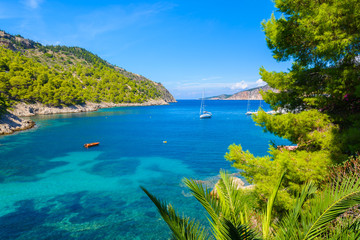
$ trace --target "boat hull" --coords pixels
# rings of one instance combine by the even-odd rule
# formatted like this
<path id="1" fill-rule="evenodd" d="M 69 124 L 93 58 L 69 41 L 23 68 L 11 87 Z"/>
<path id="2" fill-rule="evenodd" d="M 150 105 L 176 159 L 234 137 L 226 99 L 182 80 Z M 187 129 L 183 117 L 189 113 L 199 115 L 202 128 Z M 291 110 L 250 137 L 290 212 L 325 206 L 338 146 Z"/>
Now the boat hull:
<path id="1" fill-rule="evenodd" d="M 90 143 L 84 144 L 84 147 L 87 148 L 95 146 L 98 146 L 99 144 L 99 142 L 93 142 L 95 143 Z"/>
<path id="2" fill-rule="evenodd" d="M 200 117 L 200 119 L 209 118 L 213 117 L 212 116 L 212 114 L 210 113 L 204 113 L 206 114 L 201 114 Z"/>

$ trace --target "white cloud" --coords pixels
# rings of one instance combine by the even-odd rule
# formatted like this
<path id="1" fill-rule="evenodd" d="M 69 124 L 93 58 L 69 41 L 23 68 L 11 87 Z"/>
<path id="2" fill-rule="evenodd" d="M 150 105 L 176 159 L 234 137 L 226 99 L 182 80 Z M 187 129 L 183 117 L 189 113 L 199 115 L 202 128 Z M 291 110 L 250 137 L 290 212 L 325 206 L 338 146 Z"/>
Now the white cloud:
<path id="1" fill-rule="evenodd" d="M 231 91 L 232 90 L 237 90 L 244 89 L 249 85 L 243 81 L 236 83 L 230 86 Z"/>
<path id="2" fill-rule="evenodd" d="M 214 89 L 225 91 L 232 90 L 230 91 L 235 91 L 244 89 L 248 87 L 248 84 L 244 81 L 239 82 L 235 83 L 214 82 L 205 82 L 207 83 L 201 82 L 191 82 L 185 81 L 187 82 L 177 82 L 174 87 L 175 89 L 185 91 L 197 90 L 206 89 Z"/>
<path id="3" fill-rule="evenodd" d="M 200 97 L 205 89 L 205 97 L 209 97 L 216 96 L 222 94 L 233 94 L 249 87 L 249 83 L 242 81 L 234 83 L 235 82 L 206 82 L 201 79 L 196 81 L 194 80 L 179 81 L 175 83 L 170 83 L 166 85 L 171 92 L 176 98 L 185 99 L 195 99 Z M 251 83 L 254 84 L 254 82 Z"/>
<path id="4" fill-rule="evenodd" d="M 218 76 L 215 76 L 211 77 L 203 78 L 200 80 L 206 81 L 215 80 L 222 79 L 222 77 Z"/>
<path id="5" fill-rule="evenodd" d="M 256 82 L 256 83 L 258 87 L 266 85 L 266 81 L 265 83 L 262 79 L 258 79 Z"/>
<path id="6" fill-rule="evenodd" d="M 34 9 L 38 8 L 41 3 L 44 1 L 42 0 L 25 0 L 24 2 L 26 6 L 27 6 Z"/>

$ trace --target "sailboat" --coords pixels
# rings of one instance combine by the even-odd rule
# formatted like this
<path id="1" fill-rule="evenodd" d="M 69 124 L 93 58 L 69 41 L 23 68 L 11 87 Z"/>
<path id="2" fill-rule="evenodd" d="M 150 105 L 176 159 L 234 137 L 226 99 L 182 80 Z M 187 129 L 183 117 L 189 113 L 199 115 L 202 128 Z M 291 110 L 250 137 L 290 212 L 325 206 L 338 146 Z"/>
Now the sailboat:
<path id="1" fill-rule="evenodd" d="M 248 102 L 246 115 L 250 115 L 257 114 L 257 111 L 252 111 L 248 110 L 250 109 L 250 97 L 248 97 Z M 261 99 L 260 101 L 260 108 L 261 106 Z"/>
<path id="2" fill-rule="evenodd" d="M 212 116 L 212 113 L 205 110 L 204 97 L 204 92 L 203 94 L 200 108 L 200 119 L 209 118 L 213 117 Z"/>

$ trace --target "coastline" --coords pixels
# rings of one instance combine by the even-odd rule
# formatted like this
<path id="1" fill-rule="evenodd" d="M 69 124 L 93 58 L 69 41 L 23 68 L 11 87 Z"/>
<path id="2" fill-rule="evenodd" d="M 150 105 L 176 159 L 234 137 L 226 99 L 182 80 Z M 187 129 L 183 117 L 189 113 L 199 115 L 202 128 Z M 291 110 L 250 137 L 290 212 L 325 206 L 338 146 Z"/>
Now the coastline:
<path id="1" fill-rule="evenodd" d="M 6 113 L 0 118 L 0 135 L 9 135 L 19 131 L 21 131 L 33 128 L 36 124 L 34 121 L 20 118 L 21 117 L 28 117 L 38 115 L 45 115 L 67 113 L 74 113 L 96 111 L 102 108 L 122 107 L 135 106 L 147 106 L 164 105 L 168 105 L 169 103 L 162 99 L 158 99 L 154 100 L 150 100 L 146 102 L 142 103 L 113 103 L 103 102 L 99 103 L 87 102 L 83 104 L 76 105 L 63 107 L 50 107 L 40 103 L 30 104 L 23 103 L 19 103 L 14 106 Z"/>
<path id="2" fill-rule="evenodd" d="M 5 113 L 0 119 L 0 135 L 9 135 L 19 131 L 21 131 L 33 128 L 36 125 L 34 121 L 22 119 L 15 115 L 10 113 Z"/>

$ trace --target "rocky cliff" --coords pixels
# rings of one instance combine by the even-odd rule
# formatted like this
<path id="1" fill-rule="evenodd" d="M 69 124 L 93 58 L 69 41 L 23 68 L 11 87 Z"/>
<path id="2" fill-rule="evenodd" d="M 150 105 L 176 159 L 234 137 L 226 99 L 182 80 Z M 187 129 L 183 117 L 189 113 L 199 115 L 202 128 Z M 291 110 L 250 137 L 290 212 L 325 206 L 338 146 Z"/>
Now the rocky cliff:
<path id="1" fill-rule="evenodd" d="M 39 45 L 39 43 L 37 43 L 34 41 L 27 39 L 26 39 L 19 35 L 16 35 L 14 36 L 5 32 L 0 30 L 0 46 L 3 46 L 12 50 L 29 49 L 35 48 L 35 47 Z"/>
<path id="2" fill-rule="evenodd" d="M 267 85 L 263 86 L 246 90 L 236 93 L 232 95 L 225 95 L 225 94 L 209 98 L 211 100 L 262 100 L 262 97 L 260 93 L 261 89 L 263 91 L 273 90 L 271 91 L 277 92 L 277 90 L 272 88 Z"/>
<path id="3" fill-rule="evenodd" d="M 29 129 L 35 126 L 35 122 L 31 121 L 32 120 L 27 120 L 20 118 L 19 117 L 15 115 L 10 113 L 5 113 L 0 119 L 0 135 L 12 134 L 13 133 L 17 131 L 19 131 Z"/>
<path id="4" fill-rule="evenodd" d="M 270 90 L 274 91 L 276 90 L 272 88 L 267 85 L 264 86 L 247 90 L 236 93 L 227 99 L 228 100 L 262 100 L 262 97 L 260 93 L 261 90 L 266 92 L 266 91 Z"/>

